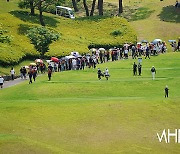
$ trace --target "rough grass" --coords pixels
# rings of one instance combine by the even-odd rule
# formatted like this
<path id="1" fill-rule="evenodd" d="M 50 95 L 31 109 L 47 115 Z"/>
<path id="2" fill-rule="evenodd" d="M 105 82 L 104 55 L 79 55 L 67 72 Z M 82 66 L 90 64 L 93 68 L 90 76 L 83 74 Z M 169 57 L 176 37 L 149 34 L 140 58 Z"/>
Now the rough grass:
<path id="1" fill-rule="evenodd" d="M 109 82 L 105 80 L 98 81 L 97 76 L 97 70 L 87 69 L 84 71 L 70 71 L 59 73 L 54 73 L 52 77 L 52 81 L 47 81 L 47 75 L 38 77 L 36 82 L 31 85 L 26 81 L 19 85 L 9 88 L 1 90 L 0 111 L 0 148 L 2 153 L 178 153 L 180 149 L 178 144 L 173 143 L 167 144 L 163 143 L 159 143 L 157 138 L 156 133 L 161 133 L 163 129 L 172 129 L 179 128 L 180 120 L 179 104 L 180 100 L 179 94 L 180 70 L 179 53 L 172 53 L 153 57 L 149 60 L 143 59 L 143 63 L 142 76 L 132 77 L 132 65 L 135 60 L 126 60 L 115 62 L 111 62 L 97 66 L 104 70 L 107 66 L 111 75 Z M 150 69 L 153 64 L 157 68 L 156 80 L 152 81 Z M 164 98 L 164 86 L 168 84 L 170 91 L 170 97 L 167 99 Z"/>

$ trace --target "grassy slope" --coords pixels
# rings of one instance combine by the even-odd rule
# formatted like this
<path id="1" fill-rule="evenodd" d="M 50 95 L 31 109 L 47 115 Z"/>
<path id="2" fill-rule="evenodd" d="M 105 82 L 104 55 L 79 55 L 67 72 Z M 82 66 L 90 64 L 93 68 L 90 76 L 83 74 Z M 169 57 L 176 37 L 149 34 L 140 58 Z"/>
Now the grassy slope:
<path id="1" fill-rule="evenodd" d="M 175 1 L 173 0 L 167 0 L 169 1 L 163 0 L 165 1 L 149 0 L 142 1 L 138 0 L 134 0 L 130 2 L 125 0 L 125 5 L 129 6 L 137 5 L 138 3 L 138 6 L 149 8 L 151 11 L 155 11 L 147 18 L 142 20 L 132 21 L 131 23 L 132 25 L 136 30 L 138 34 L 138 39 L 139 41 L 143 39 L 152 40 L 156 38 L 160 38 L 168 42 L 169 39 L 177 39 L 179 36 L 180 27 L 180 23 L 177 18 L 178 18 L 180 12 L 177 10 L 175 11 L 174 7 L 167 12 L 162 11 L 168 6 L 171 6 L 175 4 Z M 171 17 L 172 18 L 172 22 L 165 22 L 168 20 L 163 21 L 163 19 L 162 18 L 166 19 L 167 14 L 171 14 L 171 12 L 173 12 L 172 16 L 169 17 L 169 21 Z M 160 16 L 161 13 L 165 13 L 162 15 Z M 173 21 L 173 19 L 177 19 Z M 160 18 L 161 16 L 163 17 L 161 18 Z"/>
<path id="2" fill-rule="evenodd" d="M 88 47 L 91 43 L 98 44 L 109 44 L 113 45 L 121 44 L 127 41 L 133 42 L 136 41 L 136 35 L 133 29 L 129 25 L 125 19 L 119 18 L 107 18 L 99 20 L 83 19 L 80 18 L 75 20 L 68 19 L 60 17 L 50 14 L 44 13 L 44 19 L 47 27 L 53 29 L 61 34 L 61 39 L 50 46 L 50 51 L 46 54 L 49 56 L 62 56 L 64 51 L 64 55 L 68 55 L 71 51 L 78 51 L 81 53 L 88 52 Z M 5 61 L 11 63 L 16 62 L 23 57 L 28 54 L 34 55 L 35 51 L 30 43 L 28 39 L 25 35 L 28 29 L 34 25 L 39 25 L 39 21 L 38 16 L 31 17 L 25 10 L 21 11 L 17 11 L 18 9 L 16 4 L 18 0 L 7 3 L 6 1 L 1 1 L 0 5 L 5 6 L 10 6 L 10 8 L 6 10 L 4 7 L 0 9 L 1 14 L 0 15 L 0 23 L 2 23 L 3 28 L 8 30 L 8 35 L 13 35 L 13 40 L 11 44 L 0 44 L 0 50 L 1 54 L 0 61 Z M 110 34 L 115 30 L 120 30 L 123 34 L 123 36 L 119 36 L 115 37 Z"/>
<path id="3" fill-rule="evenodd" d="M 153 57 L 149 60 L 143 60 L 143 66 L 142 77 L 132 77 L 132 68 L 133 60 L 127 60 L 116 62 L 111 62 L 98 66 L 102 69 L 108 66 L 111 76 L 109 81 L 98 81 L 97 78 L 96 70 L 87 69 L 84 71 L 70 71 L 53 74 L 51 83 L 47 81 L 47 76 L 38 77 L 37 81 L 31 85 L 28 85 L 27 81 L 14 87 L 2 90 L 0 94 L 0 107 L 1 111 L 0 116 L 0 149 L 5 153 L 34 153 L 69 153 L 73 152 L 80 153 L 169 153 L 178 153 L 180 149 L 178 144 L 173 143 L 169 144 L 159 143 L 156 136 L 157 132 L 161 133 L 163 129 L 172 129 L 179 128 L 180 122 L 179 104 L 180 100 L 179 94 L 180 70 L 179 53 L 170 53 L 172 54 L 161 55 L 157 57 Z M 157 68 L 156 80 L 152 82 L 150 71 L 152 64 Z M 167 83 L 170 89 L 170 98 L 164 100 L 164 88 Z"/>
<path id="4" fill-rule="evenodd" d="M 146 39 L 150 41 L 154 40 L 156 38 L 160 38 L 165 41 L 168 42 L 169 38 L 170 39 L 175 39 L 177 40 L 180 36 L 179 32 L 180 30 L 180 10 L 173 7 L 176 1 L 172 0 L 166 0 L 162 1 L 158 0 L 123 0 L 125 9 L 126 10 L 124 11 L 129 13 L 124 13 L 126 18 L 126 15 L 133 17 L 135 13 L 136 12 L 137 14 L 136 18 L 134 18 L 135 20 L 130 21 L 131 24 L 138 34 L 138 41 L 140 41 L 144 39 Z M 134 9 L 138 9 L 139 8 L 146 8 L 147 12 L 143 12 L 146 13 L 147 15 L 148 16 L 143 18 L 143 14 L 141 14 L 142 12 L 137 10 L 138 11 L 133 10 Z M 113 0 L 107 0 L 105 1 L 110 2 L 118 6 L 118 2 Z M 133 11 L 134 13 L 130 13 L 130 9 L 132 9 Z M 142 19 L 138 21 L 138 17 L 140 19 L 142 16 Z M 170 47 L 168 43 L 167 42 L 168 47 Z"/>

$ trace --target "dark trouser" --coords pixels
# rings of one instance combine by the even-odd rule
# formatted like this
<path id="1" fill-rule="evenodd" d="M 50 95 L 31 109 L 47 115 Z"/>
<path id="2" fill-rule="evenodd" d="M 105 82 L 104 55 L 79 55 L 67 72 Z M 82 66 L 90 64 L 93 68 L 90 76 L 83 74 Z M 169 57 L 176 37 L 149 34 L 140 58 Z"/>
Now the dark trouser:
<path id="1" fill-rule="evenodd" d="M 33 75 L 33 78 L 35 82 L 36 76 L 37 75 Z"/>
<path id="2" fill-rule="evenodd" d="M 81 64 L 83 65 L 81 66 L 84 71 L 85 64 Z"/>
<path id="3" fill-rule="evenodd" d="M 29 84 L 32 83 L 32 75 L 29 75 L 29 81 L 30 79 Z"/>
<path id="4" fill-rule="evenodd" d="M 3 83 L 0 83 L 0 87 L 3 88 Z"/>
<path id="5" fill-rule="evenodd" d="M 14 80 L 14 74 L 12 74 L 11 77 L 12 80 Z"/>
<path id="6" fill-rule="evenodd" d="M 153 50 L 153 55 L 156 55 L 156 50 Z"/>
<path id="7" fill-rule="evenodd" d="M 165 99 L 167 97 L 168 99 L 168 92 L 165 92 Z"/>
<path id="8" fill-rule="evenodd" d="M 100 59 L 101 63 L 103 63 L 103 58 L 101 56 Z"/>
<path id="9" fill-rule="evenodd" d="M 106 79 L 107 81 L 109 77 L 109 75 L 105 75 Z"/>
<path id="10" fill-rule="evenodd" d="M 48 74 L 49 82 L 51 79 L 51 74 Z"/>
<path id="11" fill-rule="evenodd" d="M 96 63 L 94 61 L 93 66 L 94 70 L 96 67 Z"/>
<path id="12" fill-rule="evenodd" d="M 147 57 L 150 59 L 149 54 L 146 54 L 145 60 Z"/>
<path id="13" fill-rule="evenodd" d="M 137 70 L 133 70 L 133 75 L 137 75 Z"/>
<path id="14" fill-rule="evenodd" d="M 140 77 L 141 73 L 141 69 L 138 69 L 139 75 Z"/>
<path id="15" fill-rule="evenodd" d="M 24 79 L 26 79 L 26 74 L 24 72 L 23 75 Z"/>

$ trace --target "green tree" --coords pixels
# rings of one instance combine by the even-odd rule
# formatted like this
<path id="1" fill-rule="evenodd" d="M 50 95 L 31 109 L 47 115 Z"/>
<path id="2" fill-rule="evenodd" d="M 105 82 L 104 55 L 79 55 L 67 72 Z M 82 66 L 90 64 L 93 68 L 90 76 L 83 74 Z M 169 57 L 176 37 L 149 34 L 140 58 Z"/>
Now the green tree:
<path id="1" fill-rule="evenodd" d="M 118 13 L 120 14 L 124 11 L 123 10 L 122 0 L 119 0 L 119 9 Z"/>
<path id="2" fill-rule="evenodd" d="M 103 16 L 103 0 L 98 0 L 98 4 L 99 16 Z"/>
<path id="3" fill-rule="evenodd" d="M 42 26 L 40 27 L 35 27 L 29 30 L 27 35 L 30 39 L 32 45 L 33 44 L 35 48 L 40 54 L 43 59 L 45 53 L 49 51 L 49 45 L 54 41 L 58 40 L 59 38 L 59 34 L 57 33 L 55 33 L 49 30 Z"/>
<path id="4" fill-rule="evenodd" d="M 35 15 L 35 8 L 37 5 L 38 1 L 36 0 L 20 0 L 18 3 L 18 7 L 22 9 L 25 8 L 26 9 L 30 8 L 31 12 L 30 10 L 30 15 Z"/>
<path id="5" fill-rule="evenodd" d="M 72 4 L 75 12 L 78 12 L 79 10 L 77 6 L 77 2 L 79 1 L 73 0 L 72 0 Z"/>
<path id="6" fill-rule="evenodd" d="M 34 15 L 34 12 L 35 8 L 38 9 L 39 13 L 39 20 L 41 25 L 44 26 L 45 26 L 45 24 L 43 18 L 43 12 L 47 11 L 48 7 L 53 6 L 59 5 L 64 3 L 66 1 L 64 0 L 20 0 L 18 5 L 19 5 L 20 8 L 27 8 L 25 9 L 29 8 L 31 9 L 31 13 L 29 14 Z"/>

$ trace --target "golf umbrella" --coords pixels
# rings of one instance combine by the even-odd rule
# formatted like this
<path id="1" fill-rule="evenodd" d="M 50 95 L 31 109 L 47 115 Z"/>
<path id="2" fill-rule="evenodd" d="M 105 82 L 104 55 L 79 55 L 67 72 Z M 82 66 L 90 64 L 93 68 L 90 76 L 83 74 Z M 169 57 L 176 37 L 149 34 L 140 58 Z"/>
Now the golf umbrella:
<path id="1" fill-rule="evenodd" d="M 152 44 L 157 44 L 158 42 L 162 42 L 162 40 L 160 39 L 156 39 L 152 41 L 154 43 Z"/>
<path id="2" fill-rule="evenodd" d="M 43 60 L 39 59 L 36 59 L 35 62 L 38 63 L 43 63 Z"/>
<path id="3" fill-rule="evenodd" d="M 29 66 L 23 66 L 27 69 L 29 69 Z"/>
<path id="4" fill-rule="evenodd" d="M 30 63 L 30 65 L 35 66 L 36 66 L 36 63 Z"/>
<path id="5" fill-rule="evenodd" d="M 150 41 L 144 40 L 142 40 L 141 43 L 148 43 Z"/>
<path id="6" fill-rule="evenodd" d="M 105 49 L 104 48 L 100 48 L 97 50 L 101 51 L 105 51 Z"/>
<path id="7" fill-rule="evenodd" d="M 170 43 L 176 42 L 176 40 L 168 40 L 168 42 L 172 42 Z"/>
<path id="8" fill-rule="evenodd" d="M 70 59 L 77 58 L 73 56 L 71 54 L 70 56 L 66 56 L 65 58 Z"/>
<path id="9" fill-rule="evenodd" d="M 90 50 L 91 52 L 95 52 L 97 50 L 95 48 L 91 48 Z"/>
<path id="10" fill-rule="evenodd" d="M 59 61 L 59 59 L 55 57 L 51 57 L 51 61 L 58 63 Z"/>

